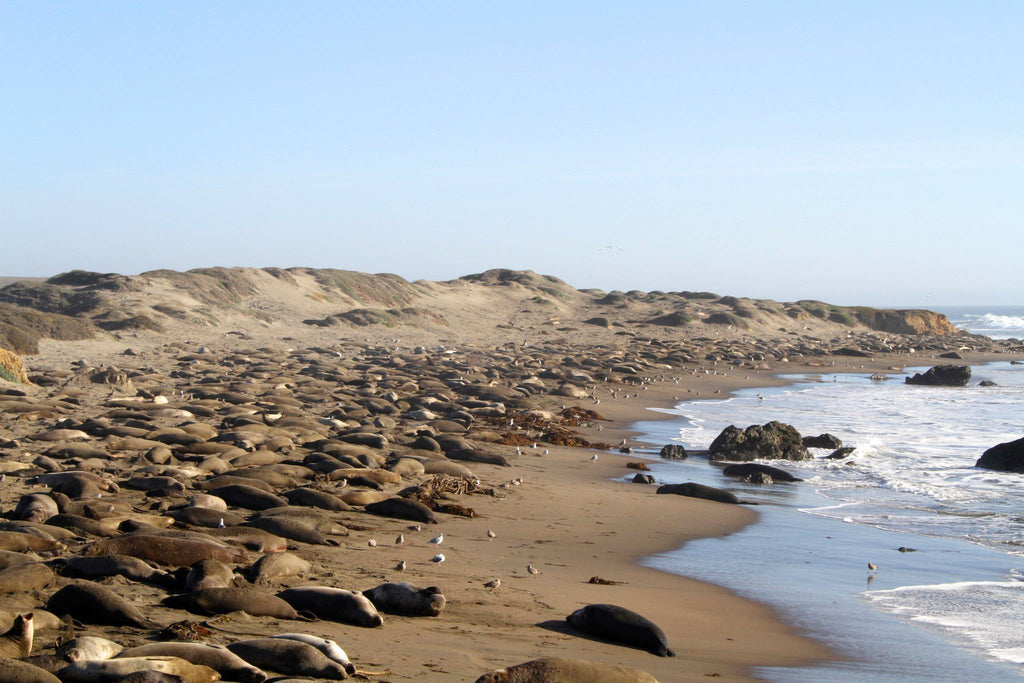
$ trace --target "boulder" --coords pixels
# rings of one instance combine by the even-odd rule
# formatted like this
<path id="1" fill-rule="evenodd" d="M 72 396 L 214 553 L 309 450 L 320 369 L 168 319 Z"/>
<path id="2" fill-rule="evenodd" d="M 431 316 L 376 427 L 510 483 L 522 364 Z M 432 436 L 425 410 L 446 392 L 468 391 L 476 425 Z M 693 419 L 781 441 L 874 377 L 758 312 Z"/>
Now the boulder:
<path id="1" fill-rule="evenodd" d="M 687 459 L 687 454 L 684 447 L 678 444 L 667 444 L 660 449 L 659 456 L 665 459 L 676 460 Z"/>
<path id="2" fill-rule="evenodd" d="M 752 425 L 743 430 L 733 425 L 725 428 L 709 447 L 711 461 L 750 461 L 756 459 L 783 460 L 803 460 L 811 457 L 802 441 L 801 435 L 793 426 L 784 424 L 777 421 L 773 421 L 762 425 Z"/>
<path id="3" fill-rule="evenodd" d="M 976 467 L 1007 472 L 1024 473 L 1024 438 L 1013 441 L 999 444 L 985 451 L 976 463 Z"/>
<path id="4" fill-rule="evenodd" d="M 744 463 L 740 464 L 729 465 L 723 469 L 723 474 L 727 476 L 736 476 L 746 478 L 758 474 L 766 475 L 775 481 L 794 482 L 804 481 L 781 469 L 757 463 Z"/>
<path id="5" fill-rule="evenodd" d="M 855 451 L 855 447 L 848 446 L 844 446 L 837 449 L 824 458 L 827 459 L 841 459 L 846 457 L 850 455 Z"/>
<path id="6" fill-rule="evenodd" d="M 991 380 L 984 380 L 980 382 L 979 382 L 978 386 L 983 387 L 991 387 L 998 386 L 997 383 Z"/>
<path id="7" fill-rule="evenodd" d="M 738 504 L 741 502 L 736 496 L 729 492 L 720 489 L 691 482 L 680 484 L 674 484 L 664 485 L 658 488 L 657 494 L 672 494 L 709 500 L 723 503 Z"/>
<path id="8" fill-rule="evenodd" d="M 641 472 L 637 472 L 631 481 L 634 483 L 647 484 L 652 485 L 656 483 L 655 477 L 650 474 L 646 474 Z"/>
<path id="9" fill-rule="evenodd" d="M 833 435 L 825 433 L 817 436 L 813 436 L 803 437 L 802 442 L 806 448 L 838 449 L 843 445 L 841 440 Z"/>
<path id="10" fill-rule="evenodd" d="M 939 365 L 931 368 L 924 373 L 919 373 L 905 379 L 905 384 L 935 386 L 966 386 L 971 376 L 971 370 L 969 366 L 961 365 Z"/>

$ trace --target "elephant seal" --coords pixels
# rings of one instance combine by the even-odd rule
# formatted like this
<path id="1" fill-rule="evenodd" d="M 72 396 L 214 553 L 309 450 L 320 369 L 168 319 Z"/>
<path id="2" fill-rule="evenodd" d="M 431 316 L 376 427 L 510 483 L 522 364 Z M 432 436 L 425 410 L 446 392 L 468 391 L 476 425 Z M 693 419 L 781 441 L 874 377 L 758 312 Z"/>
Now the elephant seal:
<path id="1" fill-rule="evenodd" d="M 51 584 L 55 578 L 53 572 L 46 564 L 38 563 L 20 564 L 0 570 L 0 594 L 21 593 L 41 589 Z"/>
<path id="2" fill-rule="evenodd" d="M 139 534 L 100 541 L 86 547 L 83 554 L 87 556 L 112 555 L 127 555 L 162 565 L 178 567 L 190 566 L 204 559 L 217 559 L 226 563 L 249 563 L 245 555 L 224 545 L 202 540 L 145 534 Z"/>
<path id="3" fill-rule="evenodd" d="M 643 671 L 625 667 L 583 660 L 562 658 L 543 658 L 522 663 L 485 674 L 477 679 L 475 683 L 659 683 L 654 677 Z"/>
<path id="4" fill-rule="evenodd" d="M 249 484 L 232 484 L 208 490 L 209 493 L 223 499 L 228 505 L 253 510 L 262 510 L 267 508 L 288 505 L 287 500 L 270 492 Z"/>
<path id="5" fill-rule="evenodd" d="M 334 511 L 351 511 L 352 507 L 337 497 L 330 493 L 309 488 L 297 488 L 284 492 L 282 495 L 288 500 L 291 505 L 305 506 Z"/>
<path id="6" fill-rule="evenodd" d="M 318 649 L 327 657 L 343 666 L 348 674 L 351 675 L 355 673 L 356 669 L 345 652 L 335 641 L 308 634 L 296 633 L 286 633 L 270 636 L 271 638 L 288 639 L 306 643 Z"/>
<path id="7" fill-rule="evenodd" d="M 297 610 L 308 611 L 321 619 L 372 628 L 383 626 L 383 618 L 377 611 L 372 602 L 360 592 L 321 586 L 306 586 L 286 589 L 276 594 Z"/>
<path id="8" fill-rule="evenodd" d="M 47 524 L 60 527 L 77 533 L 80 537 L 83 532 L 90 535 L 109 538 L 120 536 L 119 532 L 109 525 L 104 523 L 100 520 L 80 515 L 62 513 L 51 517 L 47 520 Z"/>
<path id="9" fill-rule="evenodd" d="M 657 494 L 674 494 L 688 497 L 692 497 L 725 503 L 738 504 L 742 502 L 733 494 L 724 490 L 692 482 L 662 485 L 657 490 Z"/>
<path id="10" fill-rule="evenodd" d="M 377 515 L 432 524 L 437 524 L 438 522 L 432 511 L 423 504 L 413 500 L 397 497 L 387 498 L 387 499 L 365 505 L 365 511 Z"/>
<path id="11" fill-rule="evenodd" d="M 10 629 L 0 637 L 0 657 L 7 657 L 19 659 L 30 655 L 32 649 L 34 632 L 33 613 L 25 615 L 18 615 Z"/>
<path id="12" fill-rule="evenodd" d="M 233 586 L 234 572 L 230 566 L 218 560 L 212 559 L 205 559 L 191 566 L 185 578 L 185 589 L 190 592 L 207 588 L 228 587 Z"/>
<path id="13" fill-rule="evenodd" d="M 202 507 L 191 506 L 176 510 L 168 511 L 166 515 L 179 522 L 190 524 L 196 526 L 215 528 L 222 526 L 238 526 L 246 520 L 242 517 L 231 512 Z"/>
<path id="14" fill-rule="evenodd" d="M 145 670 L 132 673 L 126 676 L 117 679 L 117 683 L 184 683 L 184 679 L 179 676 L 152 670 Z"/>
<path id="15" fill-rule="evenodd" d="M 71 556 L 62 559 L 64 574 L 76 577 L 89 579 L 102 578 L 110 576 L 122 576 L 133 581 L 151 583 L 166 587 L 173 583 L 173 577 L 165 571 L 155 568 L 141 559 L 127 555 L 102 555 L 93 557 Z"/>
<path id="16" fill-rule="evenodd" d="M 218 672 L 223 679 L 243 683 L 262 683 L 268 678 L 264 672 L 248 663 L 224 647 L 202 643 L 188 642 L 162 642 L 158 643 L 149 643 L 125 650 L 117 656 L 122 657 L 153 656 L 169 656 L 178 657 L 194 664 L 207 666 Z"/>
<path id="17" fill-rule="evenodd" d="M 48 671 L 28 663 L 12 658 L 0 657 L 0 672 L 2 672 L 4 683 L 62 683 L 60 679 Z"/>
<path id="18" fill-rule="evenodd" d="M 206 613 L 222 614 L 238 611 L 243 611 L 252 616 L 269 616 L 278 618 L 299 620 L 304 618 L 286 600 L 249 588 L 217 587 L 198 590 L 189 593 L 169 596 L 161 602 L 168 607 L 179 608 Z"/>
<path id="19" fill-rule="evenodd" d="M 340 544 L 335 539 L 329 539 L 313 527 L 297 519 L 284 516 L 264 517 L 260 516 L 246 522 L 246 526 L 250 526 L 287 539 L 311 544 L 336 546 Z"/>
<path id="20" fill-rule="evenodd" d="M 59 514 L 57 502 L 50 495 L 39 493 L 23 495 L 19 500 L 12 515 L 12 519 L 40 522 L 44 522 L 52 516 Z"/>
<path id="21" fill-rule="evenodd" d="M 147 671 L 155 671 L 180 677 L 185 683 L 211 683 L 220 679 L 220 675 L 210 667 L 193 664 L 177 657 L 163 656 L 142 656 L 138 657 L 73 662 L 59 672 L 61 681 L 65 683 L 103 683 L 107 681 L 119 681 L 126 676 Z"/>
<path id="22" fill-rule="evenodd" d="M 341 664 L 330 659 L 314 646 L 305 643 L 287 639 L 267 638 L 258 638 L 228 644 L 228 649 L 250 664 L 259 668 L 287 675 L 308 676 L 331 680 L 344 680 L 349 674 Z"/>
<path id="23" fill-rule="evenodd" d="M 430 587 L 421 589 L 408 582 L 383 583 L 374 588 L 363 592 L 379 611 L 395 614 L 414 616 L 438 616 L 446 605 L 446 600 L 439 587 Z"/>
<path id="24" fill-rule="evenodd" d="M 205 534 L 217 540 L 238 545 L 255 552 L 277 552 L 284 551 L 287 547 L 287 542 L 284 538 L 256 528 L 247 526 L 226 527 L 205 530 Z"/>
<path id="25" fill-rule="evenodd" d="M 188 507 L 199 507 L 221 511 L 227 511 L 227 505 L 224 500 L 216 496 L 209 494 L 197 494 L 188 499 Z"/>
<path id="26" fill-rule="evenodd" d="M 295 576 L 301 576 L 310 572 L 312 565 L 309 561 L 288 552 L 266 554 L 249 568 L 248 577 L 251 582 L 255 584 L 267 582 L 274 579 Z"/>
<path id="27" fill-rule="evenodd" d="M 19 552 L 35 551 L 40 552 L 57 552 L 66 549 L 66 545 L 60 541 L 44 539 L 34 535 L 15 531 L 0 530 L 0 550 Z"/>
<path id="28" fill-rule="evenodd" d="M 607 604 L 592 604 L 577 610 L 565 619 L 569 624 L 580 631 L 606 639 L 610 641 L 632 645 L 649 651 L 659 656 L 675 656 L 674 652 L 668 647 L 667 640 L 663 632 L 657 625 L 635 612 L 619 606 Z"/>
<path id="29" fill-rule="evenodd" d="M 4 550 L 0 550 L 0 569 L 5 569 L 20 564 L 27 564 L 39 562 L 41 558 L 33 553 L 30 554 Z"/>
<path id="30" fill-rule="evenodd" d="M 724 475 L 743 477 L 753 474 L 762 473 L 771 477 L 773 481 L 788 482 L 801 482 L 803 480 L 782 469 L 757 463 L 741 463 L 726 466 L 722 471 Z"/>
<path id="31" fill-rule="evenodd" d="M 85 623 L 113 625 L 129 625 L 149 629 L 159 629 L 163 626 L 147 618 L 141 610 L 110 590 L 93 583 L 73 583 L 63 587 L 51 596 L 47 602 L 46 609 L 59 616 L 67 614 Z"/>
<path id="32" fill-rule="evenodd" d="M 95 636 L 80 636 L 67 641 L 59 641 L 56 648 L 57 654 L 68 662 L 106 660 L 117 656 L 123 649 L 122 645 L 107 639 Z"/>

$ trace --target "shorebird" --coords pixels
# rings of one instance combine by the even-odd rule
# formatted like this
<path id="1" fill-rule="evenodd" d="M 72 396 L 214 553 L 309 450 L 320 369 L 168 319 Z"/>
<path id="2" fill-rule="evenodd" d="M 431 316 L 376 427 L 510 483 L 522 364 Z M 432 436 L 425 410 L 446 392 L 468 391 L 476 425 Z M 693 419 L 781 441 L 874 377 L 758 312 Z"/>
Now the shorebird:
<path id="1" fill-rule="evenodd" d="M 535 568 L 532 564 L 528 564 L 526 568 L 528 573 L 532 576 L 534 576 L 541 573 L 541 571 Z"/>
<path id="2" fill-rule="evenodd" d="M 372 548 L 377 546 L 377 542 L 373 539 L 370 539 L 368 542 L 368 546 Z"/>
<path id="3" fill-rule="evenodd" d="M 873 564 L 873 563 L 869 561 L 868 564 L 868 570 L 873 571 L 877 570 L 877 566 Z"/>
<path id="4" fill-rule="evenodd" d="M 428 540 L 428 543 L 438 545 L 442 545 L 444 538 L 443 533 L 439 533 L 437 536 Z"/>
<path id="5" fill-rule="evenodd" d="M 409 530 L 418 532 L 422 529 L 421 525 L 410 525 L 408 528 Z"/>
<path id="6" fill-rule="evenodd" d="M 489 540 L 491 540 L 495 538 L 496 537 L 496 533 L 492 530 L 488 530 L 486 534 Z"/>
<path id="7" fill-rule="evenodd" d="M 484 587 L 491 589 L 493 591 L 500 587 L 501 583 L 500 577 L 493 580 L 485 583 Z"/>
<path id="8" fill-rule="evenodd" d="M 406 569 L 406 562 L 403 560 L 396 565 L 394 569 L 397 571 L 402 572 Z"/>
<path id="9" fill-rule="evenodd" d="M 446 558 L 443 554 L 437 553 L 431 560 L 432 562 L 437 563 L 439 564 L 444 562 Z"/>
<path id="10" fill-rule="evenodd" d="M 549 449 L 544 449 L 543 455 L 544 453 L 545 457 L 547 455 L 549 455 Z"/>
<path id="11" fill-rule="evenodd" d="M 395 540 L 395 545 L 402 545 L 404 542 L 404 536 L 403 534 L 399 534 Z"/>
<path id="12" fill-rule="evenodd" d="M 218 528 L 225 528 L 226 524 L 225 526 L 224 519 L 222 518 L 220 518 L 218 524 Z"/>
<path id="13" fill-rule="evenodd" d="M 593 454 L 590 460 L 595 463 L 598 459 L 598 454 Z"/>

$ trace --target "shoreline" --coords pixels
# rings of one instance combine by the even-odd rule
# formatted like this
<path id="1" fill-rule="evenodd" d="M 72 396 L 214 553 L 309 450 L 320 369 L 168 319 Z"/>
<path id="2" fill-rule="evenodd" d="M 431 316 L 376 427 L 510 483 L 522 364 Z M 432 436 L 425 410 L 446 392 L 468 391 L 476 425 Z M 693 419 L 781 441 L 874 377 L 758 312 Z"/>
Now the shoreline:
<path id="1" fill-rule="evenodd" d="M 807 666 L 837 659 L 838 654 L 785 621 L 771 606 L 739 596 L 726 588 L 640 565 L 646 557 L 677 549 L 692 540 L 728 536 L 758 521 L 756 510 L 673 496 L 657 496 L 653 487 L 615 481 L 632 457 L 604 451 L 594 463 L 589 448 L 551 447 L 547 456 L 528 448 L 511 460 L 511 468 L 471 463 L 474 472 L 504 497 L 465 495 L 458 501 L 477 510 L 475 519 L 444 516 L 441 526 L 410 533 L 407 522 L 352 513 L 337 515 L 352 530 L 338 548 L 303 545 L 300 552 L 317 566 L 313 581 L 361 591 L 385 581 L 410 581 L 420 586 L 441 585 L 449 601 L 446 611 L 436 619 L 387 616 L 383 630 L 353 628 L 330 622 L 304 624 L 248 618 L 244 628 L 263 633 L 301 630 L 337 640 L 364 670 L 388 670 L 389 680 L 472 681 L 483 672 L 543 656 L 568 656 L 635 667 L 649 672 L 662 681 L 697 681 L 712 676 L 738 681 L 755 680 L 754 668 Z M 723 398 L 739 388 L 788 384 L 776 375 L 799 372 L 865 372 L 912 359 L 904 356 L 874 360 L 857 359 L 832 366 L 780 363 L 765 371 L 719 369 L 703 374 L 681 368 L 623 398 L 623 385 L 613 385 L 619 397 L 602 396 L 600 404 L 551 396 L 537 397 L 550 408 L 562 401 L 598 411 L 606 421 L 579 430 L 587 440 L 614 443 L 637 437 L 636 422 L 670 419 L 674 416 L 657 410 L 688 398 Z M 634 609 L 661 626 L 679 656 L 666 660 L 639 650 L 592 639 L 566 627 L 563 618 L 582 605 L 607 601 Z M 81 343 L 49 344 L 39 361 L 61 364 L 84 355 L 117 364 L 125 342 L 99 342 L 91 346 Z M 182 618 L 180 612 L 157 606 L 163 594 L 153 587 L 128 582 L 117 589 L 140 605 L 152 605 L 153 618 L 167 624 Z M 167 354 L 139 345 L 140 365 L 168 369 L 179 352 Z M 93 626 L 88 631 L 132 646 L 146 642 L 143 635 Z M 437 549 L 424 542 L 440 528 L 444 532 L 446 563 L 437 565 L 428 561 Z M 37 595 L 12 596 L 11 608 L 30 609 L 41 604 Z M 122 498 L 150 509 L 151 500 L 136 492 L 122 490 Z M 12 508 L 20 491 L 8 486 L 1 501 L 5 509 Z M 590 584 L 592 575 L 617 582 L 615 586 Z M 503 586 L 491 592 L 482 584 L 501 577 Z M 1007 359 L 1007 354 L 988 354 L 977 362 Z M 392 569 L 400 559 L 409 563 L 402 575 Z M 524 478 L 521 486 L 500 487 L 518 476 Z M 401 532 L 407 536 L 404 546 L 389 541 Z M 542 570 L 536 577 L 526 574 L 527 563 Z M 929 364 L 929 359 L 913 357 L 914 364 Z M 488 528 L 498 534 L 492 542 L 486 538 Z M 108 392 L 103 386 L 85 391 Z"/>

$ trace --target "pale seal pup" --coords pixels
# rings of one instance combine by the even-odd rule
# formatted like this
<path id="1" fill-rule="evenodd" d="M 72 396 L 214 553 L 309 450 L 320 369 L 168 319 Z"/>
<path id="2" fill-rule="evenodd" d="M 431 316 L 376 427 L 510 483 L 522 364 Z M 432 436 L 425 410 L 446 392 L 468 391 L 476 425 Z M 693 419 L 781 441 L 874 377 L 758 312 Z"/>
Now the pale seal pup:
<path id="1" fill-rule="evenodd" d="M 0 657 L 7 657 L 19 659 L 29 656 L 32 650 L 34 630 L 33 613 L 25 615 L 18 615 L 10 629 L 0 637 Z"/>
<path id="2" fill-rule="evenodd" d="M 211 683 L 220 679 L 220 674 L 206 666 L 193 664 L 177 657 L 163 656 L 146 656 L 144 657 L 120 658 L 104 660 L 84 660 L 72 663 L 60 671 L 60 679 L 65 683 L 99 683 L 107 681 L 118 681 L 127 676 L 138 672 L 155 671 L 180 677 L 187 683 Z"/>
<path id="3" fill-rule="evenodd" d="M 287 675 L 311 676 L 331 680 L 344 680 L 349 674 L 341 664 L 330 659 L 314 646 L 290 639 L 266 638 L 259 638 L 228 644 L 228 649 L 252 665 L 264 669 Z"/>
<path id="4" fill-rule="evenodd" d="M 265 583 L 274 579 L 292 576 L 301 576 L 311 572 L 312 564 L 303 558 L 287 552 L 266 554 L 249 568 L 248 577 L 252 583 Z"/>
<path id="5" fill-rule="evenodd" d="M 632 645 L 649 651 L 659 656 L 676 656 L 669 647 L 664 632 L 657 625 L 635 612 L 619 606 L 607 604 L 592 604 L 577 610 L 566 618 L 567 622 L 575 628 L 586 633 L 615 642 Z"/>
<path id="6" fill-rule="evenodd" d="M 58 655 L 69 662 L 106 660 L 117 656 L 123 649 L 122 645 L 110 640 L 95 636 L 79 636 L 67 641 L 58 641 L 56 649 Z"/>
<path id="7" fill-rule="evenodd" d="M 342 665 L 350 676 L 355 673 L 356 669 L 350 660 L 347 654 L 335 641 L 316 636 L 310 634 L 296 633 L 286 633 L 270 636 L 271 638 L 288 639 L 306 643 L 315 647 L 330 659 Z"/>
<path id="8" fill-rule="evenodd" d="M 562 658 L 543 658 L 522 663 L 485 674 L 477 679 L 475 683 L 659 683 L 654 677 L 643 671 L 625 667 L 583 660 Z"/>
<path id="9" fill-rule="evenodd" d="M 161 625 L 147 618 L 140 609 L 110 590 L 93 583 L 74 583 L 63 587 L 51 596 L 45 608 L 57 615 L 69 614 L 73 617 L 86 623 L 114 625 L 128 625 L 151 629 L 163 628 Z"/>
<path id="10" fill-rule="evenodd" d="M 360 592 L 321 586 L 306 586 L 286 589 L 276 595 L 285 600 L 297 610 L 307 611 L 322 619 L 373 628 L 383 626 L 383 619 L 369 599 Z"/>
<path id="11" fill-rule="evenodd" d="M 396 614 L 414 616 L 438 616 L 446 605 L 446 599 L 443 595 L 440 588 L 433 586 L 423 589 L 419 588 L 408 582 L 383 583 L 375 588 L 361 592 L 381 611 Z"/>
<path id="12" fill-rule="evenodd" d="M 267 677 L 264 672 L 248 663 L 223 646 L 192 642 L 162 642 L 158 643 L 150 643 L 127 649 L 120 653 L 119 657 L 156 656 L 175 656 L 195 664 L 208 666 L 218 672 L 224 679 L 244 683 L 263 683 Z"/>

